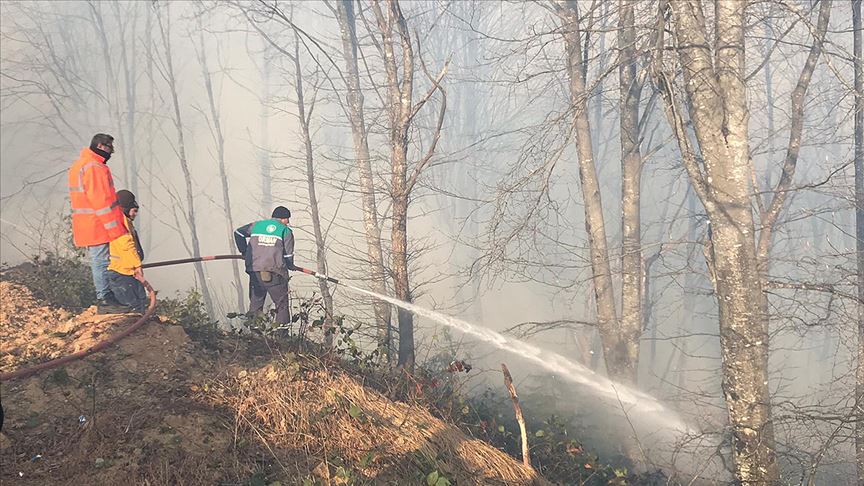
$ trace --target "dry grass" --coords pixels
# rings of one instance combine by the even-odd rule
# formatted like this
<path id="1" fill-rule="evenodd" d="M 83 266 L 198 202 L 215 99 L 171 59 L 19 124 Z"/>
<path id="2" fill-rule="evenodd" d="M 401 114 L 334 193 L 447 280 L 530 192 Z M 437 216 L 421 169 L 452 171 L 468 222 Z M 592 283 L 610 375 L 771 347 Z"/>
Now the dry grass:
<path id="1" fill-rule="evenodd" d="M 59 369 L 1 385 L 7 420 L 0 438 L 0 484 L 141 484 L 150 485 L 205 484 L 238 485 L 280 483 L 285 484 L 426 484 L 425 477 L 434 471 L 458 485 L 544 485 L 549 483 L 511 457 L 437 419 L 421 406 L 392 401 L 337 365 L 279 350 L 279 345 L 250 337 L 211 336 L 213 346 L 203 347 L 177 324 L 152 322 L 108 350 Z M 0 363 L 0 369 L 11 369 L 52 358 L 122 328 L 126 322 L 85 313 L 76 317 L 47 307 L 25 288 L 3 282 L 0 329 L 5 357 Z"/>
<path id="2" fill-rule="evenodd" d="M 455 484 L 512 485 L 533 485 L 550 484 L 504 453 L 479 440 L 469 438 L 456 428 L 434 417 L 424 408 L 389 400 L 377 392 L 364 387 L 353 378 L 340 371 L 330 370 L 317 363 L 312 367 L 307 367 L 311 362 L 304 360 L 303 367 L 294 356 L 290 355 L 255 372 L 243 372 L 222 384 L 218 394 L 225 404 L 236 410 L 238 433 L 250 432 L 264 442 L 284 466 L 285 474 L 318 470 L 316 475 L 321 477 L 341 467 L 344 474 L 361 483 L 365 481 L 383 484 L 420 481 L 435 469 Z M 294 458 L 306 456 L 305 464 L 286 465 L 277 451 L 289 451 Z M 327 468 L 322 465 L 322 458 L 326 458 Z"/>

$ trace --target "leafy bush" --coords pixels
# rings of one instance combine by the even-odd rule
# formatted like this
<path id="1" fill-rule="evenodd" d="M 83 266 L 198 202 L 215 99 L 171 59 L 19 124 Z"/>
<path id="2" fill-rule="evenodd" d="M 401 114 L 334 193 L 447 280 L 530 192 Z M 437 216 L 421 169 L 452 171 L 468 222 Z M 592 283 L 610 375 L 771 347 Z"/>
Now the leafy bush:
<path id="1" fill-rule="evenodd" d="M 178 292 L 176 298 L 159 299 L 157 312 L 173 322 L 182 326 L 187 330 L 209 331 L 216 330 L 218 322 L 211 319 L 206 310 L 201 293 L 196 289 L 191 289 L 184 296 Z"/>
<path id="2" fill-rule="evenodd" d="M 543 421 L 526 420 L 532 465 L 546 478 L 557 483 L 587 485 L 617 485 L 650 486 L 667 484 L 667 478 L 660 472 L 635 475 L 629 472 L 626 467 L 609 465 L 573 435 L 571 421 L 555 415 L 548 415 Z M 457 411 L 461 416 L 456 422 L 471 435 L 490 443 L 515 457 L 521 457 L 521 441 L 518 424 L 512 411 L 510 398 L 504 394 L 488 390 L 477 397 L 467 399 L 463 408 Z M 544 415 L 533 409 L 523 401 L 522 408 L 527 417 Z"/>
<path id="3" fill-rule="evenodd" d="M 458 359 L 451 348 L 445 344 L 440 351 L 427 360 L 424 367 L 418 367 L 410 377 L 417 391 L 409 399 L 422 402 L 438 416 L 458 426 L 468 434 L 491 444 L 517 459 L 521 459 L 521 437 L 509 395 L 501 388 L 489 388 L 479 394 L 467 394 L 462 391 L 466 381 L 463 372 L 471 372 L 470 364 Z M 578 424 L 578 416 L 562 417 L 544 411 L 544 401 L 528 400 L 522 398 L 521 403 L 526 419 L 532 466 L 545 477 L 558 484 L 591 485 L 615 485 L 650 486 L 668 484 L 663 473 L 631 474 L 620 457 L 612 458 L 614 465 L 607 462 L 610 458 L 601 458 L 573 434 Z"/>
<path id="4" fill-rule="evenodd" d="M 73 253 L 68 256 L 62 256 L 52 252 L 48 252 L 43 255 L 34 257 L 32 261 L 6 270 L 3 275 L 4 279 L 18 283 L 28 287 L 36 298 L 47 302 L 51 305 L 66 308 L 72 310 L 80 310 L 95 304 L 95 292 L 89 263 L 85 262 L 81 253 Z"/>

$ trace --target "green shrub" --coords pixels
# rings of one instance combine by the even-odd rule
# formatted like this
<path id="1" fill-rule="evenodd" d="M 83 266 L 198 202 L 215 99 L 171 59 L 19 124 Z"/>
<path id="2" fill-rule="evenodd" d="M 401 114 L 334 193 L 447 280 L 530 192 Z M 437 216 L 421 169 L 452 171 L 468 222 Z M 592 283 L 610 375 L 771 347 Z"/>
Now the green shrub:
<path id="1" fill-rule="evenodd" d="M 455 353 L 444 335 L 441 349 L 413 372 L 412 380 L 422 392 L 410 397 L 422 402 L 438 416 L 456 425 L 468 434 L 493 445 L 517 459 L 521 459 L 521 439 L 511 400 L 504 388 L 502 379 L 500 388 L 488 388 L 480 394 L 462 392 L 467 379 L 465 365 L 470 366 L 470 355 Z M 628 471 L 626 460 L 619 457 L 600 457 L 578 438 L 579 416 L 562 417 L 552 414 L 545 404 L 554 402 L 535 396 L 536 400 L 525 399 L 529 394 L 522 397 L 521 404 L 525 416 L 532 466 L 546 478 L 558 484 L 655 486 L 667 484 L 667 478 L 660 472 L 636 475 Z M 457 360 L 457 357 L 466 358 L 468 362 Z"/>
<path id="2" fill-rule="evenodd" d="M 555 415 L 546 415 L 546 419 L 541 421 L 526 419 L 532 465 L 547 479 L 559 484 L 657 486 L 667 484 L 667 479 L 660 471 L 636 475 L 629 472 L 626 466 L 609 464 L 584 444 L 574 434 L 572 422 L 578 417 L 563 418 Z M 465 405 L 460 412 L 461 417 L 456 420 L 460 427 L 471 435 L 488 442 L 516 458 L 521 457 L 521 441 L 518 423 L 515 419 L 510 398 L 502 392 L 488 390 L 477 397 L 465 399 Z M 526 417 L 544 416 L 541 410 L 532 410 L 530 405 L 522 401 L 522 407 Z"/>
<path id="3" fill-rule="evenodd" d="M 95 304 L 95 291 L 89 264 L 85 262 L 81 253 L 74 253 L 69 256 L 60 256 L 51 252 L 35 257 L 32 261 L 4 270 L 3 279 L 26 286 L 37 299 L 43 300 L 53 306 L 61 307 L 71 310 L 80 310 Z"/>
<path id="4" fill-rule="evenodd" d="M 212 320 L 208 314 L 201 294 L 197 289 L 191 289 L 184 295 L 177 293 L 175 298 L 160 299 L 158 302 L 157 312 L 171 321 L 182 326 L 188 331 L 213 331 L 217 329 L 218 321 Z"/>

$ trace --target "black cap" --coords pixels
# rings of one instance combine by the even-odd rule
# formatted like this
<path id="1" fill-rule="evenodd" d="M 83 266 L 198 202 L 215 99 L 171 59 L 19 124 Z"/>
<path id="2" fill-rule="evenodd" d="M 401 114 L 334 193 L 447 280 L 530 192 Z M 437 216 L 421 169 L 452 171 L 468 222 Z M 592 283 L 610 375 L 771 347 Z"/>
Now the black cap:
<path id="1" fill-rule="evenodd" d="M 134 194 L 127 190 L 121 190 L 117 192 L 118 203 L 124 211 L 127 215 L 130 209 L 139 208 L 139 207 Z"/>
<path id="2" fill-rule="evenodd" d="M 273 211 L 271 217 L 277 219 L 287 219 L 291 217 L 291 213 L 290 210 L 283 206 L 277 206 Z"/>

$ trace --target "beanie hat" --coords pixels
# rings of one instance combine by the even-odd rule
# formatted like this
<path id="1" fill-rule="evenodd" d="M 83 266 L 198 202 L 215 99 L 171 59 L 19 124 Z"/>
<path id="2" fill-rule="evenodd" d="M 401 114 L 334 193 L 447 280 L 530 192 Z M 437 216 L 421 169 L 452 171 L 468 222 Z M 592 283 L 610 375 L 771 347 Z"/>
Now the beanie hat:
<path id="1" fill-rule="evenodd" d="M 111 145 L 114 139 L 111 135 L 100 133 L 93 136 L 90 146 L 90 150 L 102 157 L 106 163 L 111 157 L 111 152 L 105 151 L 98 148 L 99 145 Z"/>
<path id="2" fill-rule="evenodd" d="M 127 190 L 121 190 L 117 192 L 118 202 L 124 212 L 128 214 L 129 210 L 139 207 L 134 194 Z"/>
<path id="3" fill-rule="evenodd" d="M 95 150 L 100 144 L 107 145 L 112 144 L 115 138 L 109 134 L 99 133 L 92 137 L 90 145 L 91 150 Z"/>
<path id="4" fill-rule="evenodd" d="M 283 206 L 277 206 L 273 211 L 271 217 L 277 219 L 287 219 L 291 217 L 291 213 L 290 210 Z"/>

